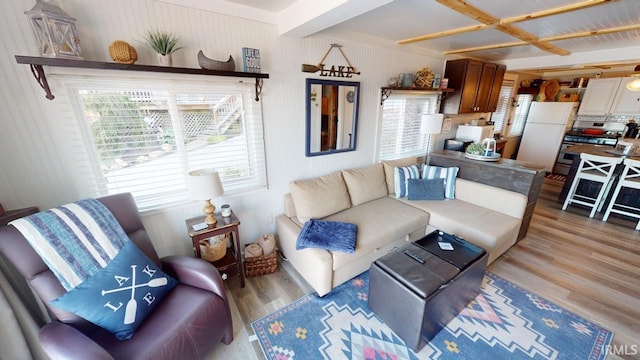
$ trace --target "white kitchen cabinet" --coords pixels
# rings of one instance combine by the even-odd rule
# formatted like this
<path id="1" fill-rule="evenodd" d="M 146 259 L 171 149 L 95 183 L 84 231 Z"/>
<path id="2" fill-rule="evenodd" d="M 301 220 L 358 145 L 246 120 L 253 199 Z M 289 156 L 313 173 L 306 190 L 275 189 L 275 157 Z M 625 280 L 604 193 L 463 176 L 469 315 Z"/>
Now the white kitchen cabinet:
<path id="1" fill-rule="evenodd" d="M 596 79 L 590 79 L 582 99 L 578 112 L 579 115 L 604 115 L 609 114 L 617 91 L 620 83 L 620 78 L 600 78 Z"/>
<path id="2" fill-rule="evenodd" d="M 640 92 L 631 91 L 626 88 L 626 84 L 635 78 L 601 78 L 597 79 L 590 79 L 581 102 L 578 112 L 579 115 L 640 115 Z"/>
<path id="3" fill-rule="evenodd" d="M 626 78 L 622 78 L 615 97 L 611 110 L 611 114 L 616 115 L 640 115 L 640 91 L 633 91 L 626 88 L 626 85 L 637 78 L 633 77 L 628 77 Z"/>

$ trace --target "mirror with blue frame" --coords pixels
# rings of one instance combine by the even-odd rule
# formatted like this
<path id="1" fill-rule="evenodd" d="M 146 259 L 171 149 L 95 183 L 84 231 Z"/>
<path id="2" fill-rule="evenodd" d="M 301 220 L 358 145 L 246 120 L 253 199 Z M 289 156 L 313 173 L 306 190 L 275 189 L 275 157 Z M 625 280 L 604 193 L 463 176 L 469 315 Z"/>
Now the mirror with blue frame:
<path id="1" fill-rule="evenodd" d="M 306 157 L 315 156 L 356 150 L 356 136 L 358 112 L 359 88 L 360 82 L 340 81 L 307 78 L 306 83 Z"/>

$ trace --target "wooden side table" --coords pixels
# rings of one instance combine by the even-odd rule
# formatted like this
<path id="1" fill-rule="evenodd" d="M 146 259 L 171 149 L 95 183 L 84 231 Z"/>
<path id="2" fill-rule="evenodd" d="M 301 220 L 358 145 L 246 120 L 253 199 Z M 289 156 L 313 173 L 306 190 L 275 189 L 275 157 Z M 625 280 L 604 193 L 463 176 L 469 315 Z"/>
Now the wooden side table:
<path id="1" fill-rule="evenodd" d="M 195 256 L 201 258 L 200 247 L 199 241 L 205 239 L 218 235 L 231 234 L 231 247 L 227 249 L 225 256 L 221 259 L 211 263 L 220 271 L 223 280 L 230 276 L 239 275 L 240 279 L 241 287 L 245 287 L 245 277 L 240 245 L 239 230 L 240 221 L 232 211 L 231 217 L 223 218 L 219 213 L 215 214 L 217 219 L 217 224 L 213 227 L 206 228 L 202 230 L 194 230 L 192 225 L 204 223 L 204 216 L 195 217 L 186 220 L 186 225 L 188 233 L 192 240 Z"/>

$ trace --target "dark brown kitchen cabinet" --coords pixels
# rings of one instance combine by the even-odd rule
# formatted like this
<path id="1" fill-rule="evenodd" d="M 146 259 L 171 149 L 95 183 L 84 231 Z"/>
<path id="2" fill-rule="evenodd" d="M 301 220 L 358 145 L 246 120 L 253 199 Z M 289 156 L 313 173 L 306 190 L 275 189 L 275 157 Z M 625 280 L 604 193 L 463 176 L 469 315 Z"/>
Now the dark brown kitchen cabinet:
<path id="1" fill-rule="evenodd" d="M 495 112 L 497 109 L 497 105 L 500 97 L 500 93 L 506 70 L 506 65 L 496 65 L 496 69 L 494 79 L 492 85 L 487 108 L 489 112 Z"/>
<path id="2" fill-rule="evenodd" d="M 453 93 L 448 95 L 443 102 L 443 112 L 449 114 L 473 113 L 478 112 L 491 112 L 496 110 L 501 85 L 506 69 L 503 65 L 494 64 L 470 59 L 461 59 L 459 60 L 447 61 L 444 77 L 449 79 L 449 87 L 456 89 Z"/>

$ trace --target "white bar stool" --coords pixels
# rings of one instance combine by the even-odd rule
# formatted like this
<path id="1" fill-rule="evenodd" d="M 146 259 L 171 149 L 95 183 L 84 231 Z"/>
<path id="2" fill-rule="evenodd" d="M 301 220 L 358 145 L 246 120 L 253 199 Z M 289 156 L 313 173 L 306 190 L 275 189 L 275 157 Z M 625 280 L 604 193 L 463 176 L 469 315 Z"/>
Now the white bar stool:
<path id="1" fill-rule="evenodd" d="M 610 157 L 594 155 L 585 153 L 580 153 L 581 160 L 568 194 L 561 210 L 566 210 L 569 204 L 573 203 L 583 205 L 592 208 L 589 217 L 592 219 L 596 212 L 601 210 L 603 202 L 611 187 L 611 184 L 616 166 L 622 162 L 624 158 L 618 157 Z M 581 179 L 603 183 L 596 198 L 576 194 L 576 190 Z"/>
<path id="2" fill-rule="evenodd" d="M 617 203 L 617 198 L 622 187 L 640 189 L 640 161 L 629 159 L 624 160 L 625 167 L 620 177 L 620 180 L 616 186 L 613 195 L 602 220 L 607 221 L 610 214 L 612 213 L 616 213 L 640 219 L 640 205 L 634 206 L 625 205 Z M 634 230 L 640 230 L 640 220 L 639 220 Z"/>

